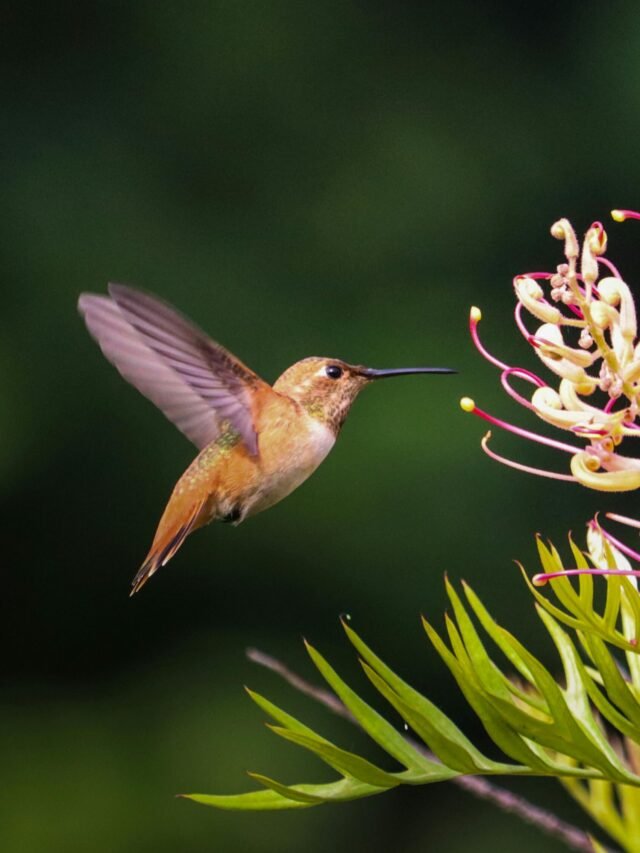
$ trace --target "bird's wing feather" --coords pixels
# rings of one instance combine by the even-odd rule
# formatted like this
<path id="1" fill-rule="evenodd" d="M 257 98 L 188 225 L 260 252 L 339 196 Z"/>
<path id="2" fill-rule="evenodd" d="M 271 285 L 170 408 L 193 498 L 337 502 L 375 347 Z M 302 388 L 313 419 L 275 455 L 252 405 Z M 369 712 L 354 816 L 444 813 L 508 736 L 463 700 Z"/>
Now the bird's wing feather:
<path id="1" fill-rule="evenodd" d="M 129 382 L 154 403 L 199 449 L 217 438 L 223 421 L 229 421 L 241 436 L 249 452 L 254 456 L 258 450 L 251 403 L 251 395 L 258 387 L 271 390 L 267 384 L 231 354 L 169 305 L 154 297 L 123 285 L 111 284 L 109 288 L 110 297 L 82 293 L 78 307 L 91 333 L 107 358 Z"/>

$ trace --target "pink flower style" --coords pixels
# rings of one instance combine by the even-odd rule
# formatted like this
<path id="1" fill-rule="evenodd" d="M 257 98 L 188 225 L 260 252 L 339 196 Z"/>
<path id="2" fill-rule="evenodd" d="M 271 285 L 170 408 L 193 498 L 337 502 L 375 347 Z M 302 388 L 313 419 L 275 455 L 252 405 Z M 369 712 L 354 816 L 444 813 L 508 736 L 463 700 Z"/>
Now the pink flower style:
<path id="1" fill-rule="evenodd" d="M 581 247 L 570 221 L 561 218 L 551 228 L 552 236 L 564 242 L 564 261 L 552 272 L 533 272 L 516 276 L 513 283 L 517 301 L 515 312 L 516 326 L 542 363 L 556 376 L 557 387 L 552 387 L 534 372 L 505 364 L 486 349 L 479 337 L 480 310 L 474 306 L 470 312 L 470 335 L 479 352 L 501 371 L 501 384 L 511 397 L 545 421 L 570 433 L 570 442 L 557 441 L 499 419 L 477 407 L 468 396 L 461 400 L 462 409 L 521 437 L 570 454 L 570 473 L 558 473 L 525 465 L 499 455 L 489 445 L 491 431 L 482 438 L 482 448 L 492 458 L 513 468 L 545 477 L 579 483 L 600 491 L 629 491 L 640 488 L 640 459 L 618 452 L 624 439 L 640 438 L 640 351 L 635 306 L 631 292 L 616 266 L 606 257 L 607 235 L 601 222 L 594 222 L 586 232 Z M 596 518 L 588 523 L 593 545 L 588 550 L 596 568 L 587 571 L 598 575 L 612 571 L 595 558 L 598 548 L 594 543 L 604 538 L 616 552 L 640 561 L 640 555 L 603 530 Z M 640 213 L 617 209 L 611 213 L 614 220 L 640 219 Z M 534 386 L 530 397 L 523 395 L 512 386 L 514 378 Z M 627 562 L 617 565 L 617 573 L 636 574 Z M 539 323 L 532 331 L 524 320 L 527 314 Z M 559 573 L 536 576 L 535 581 L 542 584 Z M 640 523 L 618 516 L 610 517 L 639 528 Z M 563 575 L 586 571 L 567 569 Z"/>

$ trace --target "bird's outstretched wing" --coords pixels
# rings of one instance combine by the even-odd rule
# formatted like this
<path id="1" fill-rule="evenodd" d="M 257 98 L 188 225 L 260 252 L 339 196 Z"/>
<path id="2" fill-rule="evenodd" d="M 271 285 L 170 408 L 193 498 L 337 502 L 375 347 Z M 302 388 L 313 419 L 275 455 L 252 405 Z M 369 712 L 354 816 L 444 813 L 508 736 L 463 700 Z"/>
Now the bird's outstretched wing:
<path id="1" fill-rule="evenodd" d="M 107 358 L 130 383 L 149 399 L 200 449 L 219 437 L 222 422 L 227 421 L 240 435 L 249 453 L 256 456 L 258 447 L 251 402 L 253 392 L 260 388 L 271 390 L 269 386 L 236 358 L 168 304 L 150 295 L 121 284 L 109 284 L 109 296 L 85 293 L 80 296 L 78 306 L 90 332 Z"/>

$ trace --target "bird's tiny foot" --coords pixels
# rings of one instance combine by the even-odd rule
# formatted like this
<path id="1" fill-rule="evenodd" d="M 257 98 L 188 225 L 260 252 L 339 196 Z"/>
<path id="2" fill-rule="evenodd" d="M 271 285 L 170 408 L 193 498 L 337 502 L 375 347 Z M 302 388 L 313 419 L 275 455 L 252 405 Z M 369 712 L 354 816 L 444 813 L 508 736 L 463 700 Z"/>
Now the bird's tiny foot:
<path id="1" fill-rule="evenodd" d="M 234 506 L 229 512 L 224 515 L 220 517 L 220 521 L 224 523 L 233 523 L 238 522 L 241 518 L 242 514 L 242 510 L 240 506 Z"/>

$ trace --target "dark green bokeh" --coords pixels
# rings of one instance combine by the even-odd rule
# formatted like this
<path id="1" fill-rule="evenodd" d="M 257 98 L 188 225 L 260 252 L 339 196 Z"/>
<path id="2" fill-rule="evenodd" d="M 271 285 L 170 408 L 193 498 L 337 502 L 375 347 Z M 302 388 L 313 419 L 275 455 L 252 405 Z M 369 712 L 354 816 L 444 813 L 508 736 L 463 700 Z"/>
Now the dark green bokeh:
<path id="1" fill-rule="evenodd" d="M 636 4 L 538 3 L 527 12 L 516 4 L 227 2 L 9 3 L 0 12 L 0 77 L 3 95 L 0 362 L 0 482 L 3 594 L 0 728 L 4 851 L 36 852 L 356 851 L 492 850 L 516 836 L 521 851 L 560 850 L 559 845 L 449 786 L 399 792 L 341 807 L 249 817 L 219 813 L 172 798 L 177 791 L 232 792 L 250 787 L 246 767 L 292 782 L 328 779 L 329 771 L 268 733 L 241 687 L 247 682 L 352 749 L 365 739 L 243 659 L 247 644 L 272 652 L 314 678 L 299 638 L 305 634 L 370 696 L 336 620 L 346 610 L 363 637 L 482 740 L 482 734 L 418 627 L 420 610 L 437 621 L 444 604 L 442 573 L 469 580 L 494 612 L 536 648 L 536 620 L 512 558 L 534 565 L 534 531 L 559 539 L 598 508 L 628 510 L 629 501 L 520 475 L 492 464 L 478 449 L 483 427 L 458 410 L 458 397 L 470 392 L 481 405 L 525 424 L 528 418 L 499 391 L 497 374 L 473 352 L 465 329 L 470 303 L 484 308 L 484 339 L 509 361 L 530 364 L 532 357 L 513 329 L 511 279 L 516 272 L 556 265 L 561 249 L 547 234 L 551 221 L 566 214 L 580 230 L 615 206 L 639 205 L 640 15 Z M 382 367 L 426 363 L 455 366 L 459 377 L 412 377 L 372 387 L 358 402 L 334 452 L 313 479 L 283 504 L 237 529 L 216 527 L 197 534 L 137 598 L 128 600 L 128 585 L 145 552 L 169 490 L 194 453 L 193 447 L 107 365 L 76 314 L 75 301 L 82 290 L 104 291 L 107 280 L 126 281 L 174 302 L 269 380 L 306 354 L 333 355 Z M 638 270 L 638 226 L 609 226 L 615 257 L 631 278 Z M 517 788 L 577 821 L 580 816 L 552 781 Z M 540 455 L 500 436 L 503 451 L 560 469 L 566 460 Z"/>

